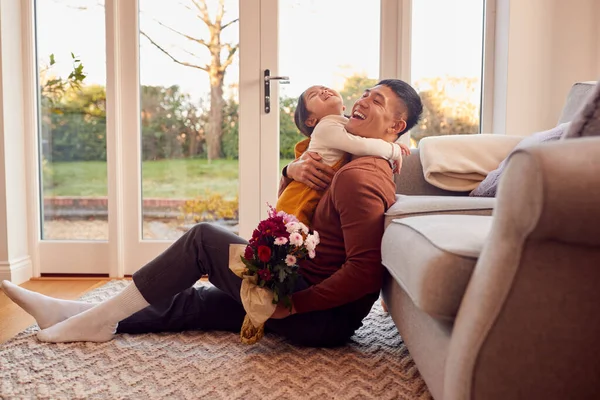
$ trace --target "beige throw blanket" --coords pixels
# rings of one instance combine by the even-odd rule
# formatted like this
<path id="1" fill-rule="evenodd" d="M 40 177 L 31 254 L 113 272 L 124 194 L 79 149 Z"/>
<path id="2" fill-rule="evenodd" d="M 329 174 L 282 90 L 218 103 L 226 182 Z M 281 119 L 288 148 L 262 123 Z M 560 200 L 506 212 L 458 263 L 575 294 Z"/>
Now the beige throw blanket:
<path id="1" fill-rule="evenodd" d="M 469 135 L 455 135 L 428 137 L 421 140 L 419 144 L 420 158 L 425 180 L 436 187 L 451 191 L 470 191 L 476 188 L 488 173 L 496 169 L 512 150 L 524 137 L 496 134 L 473 134 Z"/>

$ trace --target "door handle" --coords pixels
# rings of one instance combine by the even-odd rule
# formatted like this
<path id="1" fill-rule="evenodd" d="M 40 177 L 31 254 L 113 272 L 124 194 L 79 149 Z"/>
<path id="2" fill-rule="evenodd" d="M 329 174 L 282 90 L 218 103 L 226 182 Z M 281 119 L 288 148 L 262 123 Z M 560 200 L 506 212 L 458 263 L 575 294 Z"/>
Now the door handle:
<path id="1" fill-rule="evenodd" d="M 271 101 L 270 91 L 271 81 L 277 81 L 282 84 L 289 84 L 290 80 L 289 76 L 270 76 L 270 70 L 266 69 L 264 72 L 264 110 L 266 114 L 270 113 L 270 99 Z"/>

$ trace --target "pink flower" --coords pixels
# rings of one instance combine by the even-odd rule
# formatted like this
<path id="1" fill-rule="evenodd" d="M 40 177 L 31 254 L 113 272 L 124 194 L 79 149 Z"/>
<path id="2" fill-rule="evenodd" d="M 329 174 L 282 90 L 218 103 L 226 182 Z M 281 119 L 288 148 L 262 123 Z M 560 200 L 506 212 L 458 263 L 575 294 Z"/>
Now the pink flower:
<path id="1" fill-rule="evenodd" d="M 316 254 L 317 253 L 313 250 L 309 250 L 308 254 L 311 259 L 315 258 Z"/>
<path id="2" fill-rule="evenodd" d="M 288 266 L 292 266 L 296 264 L 297 263 L 297 259 L 295 256 L 291 255 L 287 255 L 285 261 L 286 265 Z"/>
<path id="3" fill-rule="evenodd" d="M 301 234 L 297 232 L 295 232 L 290 234 L 290 243 L 295 246 L 301 246 L 303 243 L 303 238 Z"/>
<path id="4" fill-rule="evenodd" d="M 284 245 L 288 243 L 288 239 L 284 237 L 278 237 L 274 240 L 274 244 L 277 245 Z"/>

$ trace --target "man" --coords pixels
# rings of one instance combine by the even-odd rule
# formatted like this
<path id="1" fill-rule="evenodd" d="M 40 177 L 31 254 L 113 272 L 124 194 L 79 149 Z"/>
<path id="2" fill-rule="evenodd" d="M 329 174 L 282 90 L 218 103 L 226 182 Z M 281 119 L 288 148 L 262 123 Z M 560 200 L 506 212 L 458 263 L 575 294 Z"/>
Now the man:
<path id="1" fill-rule="evenodd" d="M 285 167 L 282 185 L 296 179 L 314 188 L 324 188 L 331 184 L 315 211 L 312 227 L 319 232 L 321 239 L 315 259 L 301 261 L 300 274 L 292 299 L 292 312 L 280 304 L 266 326 L 266 330 L 283 335 L 294 343 L 312 346 L 330 346 L 342 344 L 359 328 L 377 298 L 382 283 L 383 269 L 380 252 L 384 213 L 396 200 L 391 168 L 387 161 L 373 157 L 361 157 L 347 164 L 333 178 L 329 168 L 319 163 L 316 155 L 307 155 Z M 218 330 L 239 331 L 245 314 L 240 298 L 241 280 L 228 269 L 229 245 L 248 243 L 222 228 L 208 224 L 198 224 L 164 252 L 133 275 L 133 282 L 118 295 L 97 305 L 53 299 L 18 287 L 5 281 L 3 285 L 6 294 L 34 317 L 41 329 L 37 338 L 47 342 L 108 341 L 117 333 L 137 333 L 191 330 Z M 384 80 L 364 93 L 354 106 L 346 129 L 356 135 L 393 141 L 416 124 L 422 111 L 421 101 L 412 87 L 400 80 Z M 208 275 L 214 287 L 191 287 L 203 275 Z"/>

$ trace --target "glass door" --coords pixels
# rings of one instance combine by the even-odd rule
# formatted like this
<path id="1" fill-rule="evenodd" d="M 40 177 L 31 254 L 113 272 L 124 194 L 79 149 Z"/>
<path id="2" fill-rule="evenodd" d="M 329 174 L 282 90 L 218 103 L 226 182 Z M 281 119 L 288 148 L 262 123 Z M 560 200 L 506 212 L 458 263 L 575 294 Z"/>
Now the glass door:
<path id="1" fill-rule="evenodd" d="M 240 97 L 244 95 L 240 89 L 240 54 L 259 45 L 248 40 L 241 49 L 240 26 L 243 19 L 239 0 L 186 0 L 175 3 L 158 0 L 138 0 L 136 37 L 138 53 L 137 66 L 129 71 L 139 84 L 136 89 L 130 88 L 124 95 L 139 107 L 134 120 L 125 116 L 126 122 L 138 135 L 123 136 L 127 156 L 123 158 L 124 174 L 124 208 L 129 211 L 123 217 L 125 232 L 123 270 L 125 275 L 130 275 L 166 248 L 195 224 L 201 222 L 211 222 L 238 234 L 257 222 L 252 212 L 241 212 L 240 203 L 242 197 L 251 203 L 258 194 L 257 190 L 241 192 L 243 184 L 240 179 L 241 170 L 253 170 L 258 174 L 258 159 L 240 156 L 240 143 L 243 135 L 258 142 L 258 128 L 240 124 Z M 251 98 L 245 104 L 258 103 L 258 90 L 245 86 Z"/>
<path id="2" fill-rule="evenodd" d="M 39 168 L 40 216 L 39 233 L 40 237 L 39 256 L 42 264 L 41 273 L 96 274 L 107 274 L 108 270 L 109 210 L 108 204 L 107 163 L 106 74 L 105 7 L 104 0 L 74 0 L 70 1 L 34 1 L 37 88 L 35 93 L 38 113 L 37 123 Z M 69 29 L 56 29 L 68 25 Z"/>

